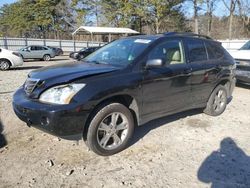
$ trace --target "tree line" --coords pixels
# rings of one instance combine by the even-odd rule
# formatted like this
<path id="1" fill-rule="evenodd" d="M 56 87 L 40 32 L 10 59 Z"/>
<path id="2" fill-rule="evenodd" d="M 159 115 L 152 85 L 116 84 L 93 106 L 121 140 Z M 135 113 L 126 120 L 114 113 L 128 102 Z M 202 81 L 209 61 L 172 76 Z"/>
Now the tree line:
<path id="1" fill-rule="evenodd" d="M 52 38 L 59 39 L 71 39 L 71 34 L 76 28 L 82 25 L 99 26 L 128 27 L 136 30 L 141 33 L 150 34 L 173 31 L 186 32 L 193 32 L 208 35 L 212 37 L 221 39 L 230 38 L 246 38 L 250 36 L 250 20 L 249 13 L 250 7 L 249 0 L 20 0 L 14 3 L 5 5 L 0 8 L 0 36 L 17 37 Z M 228 14 L 223 16 L 215 16 L 215 11 L 218 5 L 223 6 L 227 10 Z M 187 12 L 191 13 L 191 16 L 187 16 Z"/>

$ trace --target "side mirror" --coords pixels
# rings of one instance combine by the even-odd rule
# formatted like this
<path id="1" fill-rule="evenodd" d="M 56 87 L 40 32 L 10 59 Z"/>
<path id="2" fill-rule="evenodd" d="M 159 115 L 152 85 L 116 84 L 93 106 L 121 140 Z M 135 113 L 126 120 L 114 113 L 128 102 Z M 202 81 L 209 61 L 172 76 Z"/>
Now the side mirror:
<path id="1" fill-rule="evenodd" d="M 146 63 L 146 68 L 155 68 L 160 67 L 164 64 L 163 63 L 162 59 L 150 59 L 152 60 L 148 60 Z"/>
<path id="2" fill-rule="evenodd" d="M 23 50 L 23 51 L 30 52 L 30 50 L 26 48 L 24 49 Z"/>

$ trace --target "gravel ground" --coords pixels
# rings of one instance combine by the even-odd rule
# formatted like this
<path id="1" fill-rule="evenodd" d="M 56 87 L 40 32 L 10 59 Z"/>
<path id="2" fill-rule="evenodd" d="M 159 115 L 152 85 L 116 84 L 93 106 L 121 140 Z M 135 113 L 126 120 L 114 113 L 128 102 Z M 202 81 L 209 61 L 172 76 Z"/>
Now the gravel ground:
<path id="1" fill-rule="evenodd" d="M 127 149 L 113 156 L 107 157 L 98 156 L 87 149 L 83 142 L 62 140 L 33 128 L 29 128 L 15 116 L 11 106 L 12 94 L 25 80 L 27 75 L 31 70 L 44 66 L 69 61 L 66 57 L 60 57 L 50 62 L 25 62 L 24 66 L 4 72 L 0 72 L 0 187 L 182 187 L 203 187 L 226 188 L 230 187 L 250 188 L 250 144 L 249 140 L 250 132 L 250 87 L 241 85 L 235 88 L 233 101 L 228 106 L 225 112 L 220 117 L 211 117 L 204 114 L 199 110 L 193 110 L 156 120 L 136 129 L 133 140 Z"/>

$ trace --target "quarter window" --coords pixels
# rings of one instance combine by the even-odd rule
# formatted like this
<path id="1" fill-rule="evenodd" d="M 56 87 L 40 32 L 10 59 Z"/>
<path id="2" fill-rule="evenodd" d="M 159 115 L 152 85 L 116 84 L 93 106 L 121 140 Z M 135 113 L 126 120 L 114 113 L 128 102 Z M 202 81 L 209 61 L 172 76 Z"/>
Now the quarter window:
<path id="1" fill-rule="evenodd" d="M 222 49 L 218 45 L 208 42 L 206 42 L 206 46 L 208 54 L 209 59 L 219 59 L 223 57 L 224 55 L 224 53 Z"/>
<path id="2" fill-rule="evenodd" d="M 174 64 L 179 64 L 184 63 L 183 51 L 182 42 L 179 40 L 168 40 L 155 46 L 153 50 L 149 53 L 148 59 L 160 59 L 162 60 L 164 65 L 166 66 Z"/>
<path id="3" fill-rule="evenodd" d="M 191 63 L 201 61 L 206 61 L 207 59 L 207 55 L 206 50 L 204 44 L 201 40 L 191 39 L 189 39 L 188 42 L 187 47 L 188 45 L 188 49 L 190 61 Z"/>

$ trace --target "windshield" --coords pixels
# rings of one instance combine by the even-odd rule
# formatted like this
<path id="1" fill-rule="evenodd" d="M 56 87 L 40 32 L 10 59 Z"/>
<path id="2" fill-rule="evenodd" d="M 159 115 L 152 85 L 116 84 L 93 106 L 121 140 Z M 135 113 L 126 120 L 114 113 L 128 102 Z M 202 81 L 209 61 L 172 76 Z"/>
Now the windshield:
<path id="1" fill-rule="evenodd" d="M 127 38 L 125 39 L 120 39 L 106 45 L 88 56 L 83 60 L 89 63 L 108 64 L 120 66 L 126 66 L 129 64 L 145 50 L 148 46 L 151 41 L 152 40 L 144 39 Z"/>
<path id="2" fill-rule="evenodd" d="M 249 41 L 243 45 L 240 49 L 241 50 L 250 50 L 250 41 Z"/>

